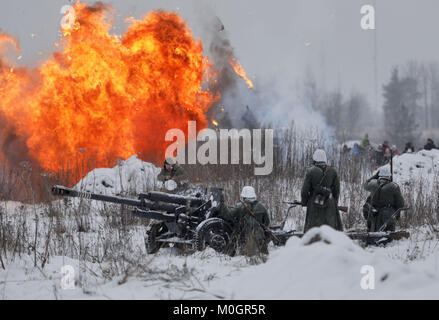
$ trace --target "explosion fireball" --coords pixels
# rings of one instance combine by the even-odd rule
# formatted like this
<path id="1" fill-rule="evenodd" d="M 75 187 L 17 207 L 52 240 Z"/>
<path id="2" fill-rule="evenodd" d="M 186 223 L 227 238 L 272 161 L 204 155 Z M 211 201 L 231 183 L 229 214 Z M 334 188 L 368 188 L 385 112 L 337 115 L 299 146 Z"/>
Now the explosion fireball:
<path id="1" fill-rule="evenodd" d="M 193 38 L 191 31 L 179 15 L 161 10 L 150 12 L 141 20 L 129 19 L 130 25 L 123 36 L 111 35 L 109 31 L 111 27 L 111 8 L 101 3 L 91 6 L 77 2 L 74 6 L 74 23 L 62 27 L 63 36 L 56 46 L 61 48 L 37 69 L 12 66 L 5 58 L 5 47 L 12 44 L 18 56 L 20 51 L 18 41 L 4 33 L 0 33 L 0 112 L 7 122 L 15 128 L 15 134 L 24 139 L 31 156 L 39 162 L 40 166 L 49 171 L 56 171 L 62 168 L 74 169 L 74 161 L 80 149 L 92 153 L 97 166 L 104 166 L 117 157 L 127 158 L 140 152 L 152 159 L 160 160 L 166 147 L 165 134 L 170 128 L 178 128 L 186 132 L 188 120 L 195 120 L 199 130 L 207 127 L 206 111 L 219 99 L 219 94 L 203 90 L 202 81 L 211 81 L 212 71 L 207 57 L 203 56 L 203 48 L 200 40 Z"/>

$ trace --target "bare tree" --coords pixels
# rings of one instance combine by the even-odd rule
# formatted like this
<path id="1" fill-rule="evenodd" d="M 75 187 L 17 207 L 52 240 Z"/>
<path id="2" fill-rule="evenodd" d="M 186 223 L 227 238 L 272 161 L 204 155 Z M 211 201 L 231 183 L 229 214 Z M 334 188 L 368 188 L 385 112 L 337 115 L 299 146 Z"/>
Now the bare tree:
<path id="1" fill-rule="evenodd" d="M 400 78 L 398 68 L 394 68 L 389 83 L 383 87 L 384 92 L 383 93 L 385 100 L 383 107 L 385 120 L 385 131 L 390 140 L 401 148 L 407 141 L 413 141 L 416 135 L 417 128 L 416 111 L 420 108 L 417 104 L 419 97 L 419 93 L 417 87 L 417 80 L 411 77 Z"/>

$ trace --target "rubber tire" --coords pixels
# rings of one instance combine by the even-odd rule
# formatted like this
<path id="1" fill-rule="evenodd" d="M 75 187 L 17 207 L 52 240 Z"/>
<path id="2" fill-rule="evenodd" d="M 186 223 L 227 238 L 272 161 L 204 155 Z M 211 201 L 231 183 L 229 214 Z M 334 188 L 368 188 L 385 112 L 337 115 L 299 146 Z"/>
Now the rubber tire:
<path id="1" fill-rule="evenodd" d="M 216 233 L 215 231 L 222 231 L 218 232 L 218 236 L 225 242 L 222 250 L 217 247 L 209 245 L 217 252 L 224 253 L 233 256 L 235 253 L 232 242 L 232 233 L 231 229 L 223 219 L 217 218 L 211 218 L 204 221 L 200 224 L 196 230 L 194 241 L 194 246 L 195 250 L 199 251 L 203 251 L 206 247 L 206 237 L 207 233 L 212 231 Z"/>
<path id="2" fill-rule="evenodd" d="M 160 243 L 156 241 L 156 237 L 161 234 L 167 231 L 167 226 L 163 223 L 154 223 L 156 224 L 152 224 L 150 228 L 147 232 L 147 237 L 145 238 L 145 242 L 146 250 L 148 254 L 153 254 L 157 253 L 160 249 L 161 248 L 165 246 L 165 245 Z"/>

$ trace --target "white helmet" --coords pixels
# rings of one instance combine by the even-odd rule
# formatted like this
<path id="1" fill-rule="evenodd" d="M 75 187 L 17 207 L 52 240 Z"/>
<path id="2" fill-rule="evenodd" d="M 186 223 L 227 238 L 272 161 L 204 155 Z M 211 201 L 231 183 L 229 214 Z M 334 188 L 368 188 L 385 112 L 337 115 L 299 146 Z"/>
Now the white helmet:
<path id="1" fill-rule="evenodd" d="M 241 194 L 242 199 L 244 199 L 250 201 L 256 201 L 257 197 L 256 196 L 255 190 L 253 187 L 249 186 L 245 186 L 242 191 Z"/>
<path id="2" fill-rule="evenodd" d="M 390 178 L 391 176 L 391 172 L 389 166 L 385 166 L 385 167 L 380 168 L 379 173 L 379 178 Z"/>
<path id="3" fill-rule="evenodd" d="M 176 160 L 174 158 L 168 157 L 165 160 L 165 165 L 169 165 L 173 166 L 176 165 Z"/>
<path id="4" fill-rule="evenodd" d="M 316 162 L 322 162 L 327 163 L 327 159 L 325 151 L 321 149 L 317 149 L 314 153 L 313 156 L 313 160 Z"/>

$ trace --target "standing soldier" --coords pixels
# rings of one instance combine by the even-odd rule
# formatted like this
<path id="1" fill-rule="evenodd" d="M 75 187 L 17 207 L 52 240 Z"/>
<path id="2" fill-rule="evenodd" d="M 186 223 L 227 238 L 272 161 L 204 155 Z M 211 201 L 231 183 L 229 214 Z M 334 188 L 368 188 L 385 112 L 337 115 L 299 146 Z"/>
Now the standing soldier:
<path id="1" fill-rule="evenodd" d="M 234 231 L 234 237 L 244 254 L 249 256 L 253 256 L 259 253 L 268 254 L 268 244 L 269 240 L 260 224 L 268 227 L 270 223 L 270 219 L 267 210 L 264 205 L 257 200 L 256 194 L 254 188 L 250 186 L 245 186 L 242 191 L 241 196 L 241 201 L 234 207 L 222 212 L 221 217 L 232 224 Z"/>
<path id="2" fill-rule="evenodd" d="M 181 190 L 187 187 L 188 179 L 187 175 L 183 168 L 172 158 L 166 158 L 162 169 L 158 176 L 158 180 L 163 182 L 165 187 L 170 191 L 174 191 Z"/>
<path id="3" fill-rule="evenodd" d="M 342 231 L 343 228 L 339 212 L 337 208 L 340 191 L 340 183 L 338 175 L 335 169 L 327 165 L 327 158 L 324 150 L 318 148 L 313 155 L 313 166 L 307 170 L 301 193 L 302 205 L 307 207 L 307 211 L 306 216 L 304 232 L 314 227 L 318 227 L 322 225 L 328 225 L 337 230 Z"/>
<path id="4" fill-rule="evenodd" d="M 379 172 L 372 177 L 364 184 L 364 188 L 371 193 L 370 197 L 368 199 L 368 204 L 364 213 L 367 223 L 369 232 L 377 232 L 387 221 L 387 228 L 383 231 L 395 231 L 395 227 L 396 221 L 391 218 L 395 211 L 404 207 L 404 201 L 399 186 L 395 183 L 391 181 L 391 172 L 388 166 L 380 168 Z M 399 213 L 396 218 L 398 221 L 400 217 Z"/>

